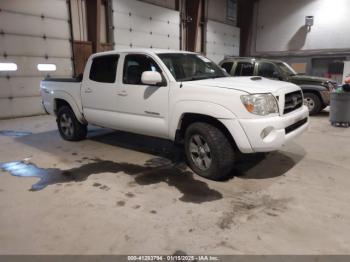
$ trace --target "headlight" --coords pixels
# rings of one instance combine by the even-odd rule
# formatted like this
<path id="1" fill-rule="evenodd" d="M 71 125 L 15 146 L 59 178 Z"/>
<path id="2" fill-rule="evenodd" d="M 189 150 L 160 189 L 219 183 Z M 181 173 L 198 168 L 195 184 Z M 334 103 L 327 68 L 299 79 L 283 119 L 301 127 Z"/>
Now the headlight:
<path id="1" fill-rule="evenodd" d="M 331 82 L 327 82 L 329 83 L 327 84 L 330 91 L 334 90 L 335 89 L 335 85 Z"/>
<path id="2" fill-rule="evenodd" d="M 333 91 L 331 90 L 335 89 L 336 86 L 331 82 L 330 81 L 326 81 L 321 84 L 326 87 L 327 87 L 329 91 Z"/>
<path id="3" fill-rule="evenodd" d="M 278 107 L 278 105 L 275 97 L 271 94 L 256 94 L 252 95 L 245 95 L 241 96 L 241 100 L 243 104 L 248 111 L 253 114 L 265 116 L 266 115 L 279 112 Z"/>

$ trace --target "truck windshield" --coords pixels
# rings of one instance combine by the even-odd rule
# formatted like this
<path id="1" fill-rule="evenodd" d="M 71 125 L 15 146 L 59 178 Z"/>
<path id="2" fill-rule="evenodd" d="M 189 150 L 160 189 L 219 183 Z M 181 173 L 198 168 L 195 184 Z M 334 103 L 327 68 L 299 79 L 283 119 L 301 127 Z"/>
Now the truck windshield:
<path id="1" fill-rule="evenodd" d="M 290 76 L 294 76 L 297 75 L 297 72 L 290 66 L 286 63 L 279 62 L 278 64 L 277 62 L 277 64 L 283 72 Z"/>
<path id="2" fill-rule="evenodd" d="M 178 82 L 200 80 L 214 78 L 228 77 L 229 75 L 222 69 L 210 60 L 200 55 L 195 54 L 175 53 L 166 53 L 164 54 L 157 54 L 160 58 L 167 67 L 171 73 Z"/>

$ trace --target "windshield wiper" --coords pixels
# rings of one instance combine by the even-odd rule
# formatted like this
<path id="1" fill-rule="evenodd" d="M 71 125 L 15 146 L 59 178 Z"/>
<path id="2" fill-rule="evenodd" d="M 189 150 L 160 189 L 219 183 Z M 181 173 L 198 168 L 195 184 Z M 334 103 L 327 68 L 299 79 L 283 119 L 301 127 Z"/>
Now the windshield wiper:
<path id="1" fill-rule="evenodd" d="M 203 76 L 194 76 L 186 78 L 181 79 L 181 81 L 189 81 L 202 80 L 207 79 L 212 77 L 208 76 L 205 76 L 201 75 Z"/>
<path id="2" fill-rule="evenodd" d="M 225 77 L 227 76 L 222 76 L 216 75 L 212 76 L 208 75 L 197 75 L 199 76 L 195 76 L 187 77 L 180 80 L 184 82 L 189 81 L 201 80 L 208 79 L 213 79 L 218 78 Z"/>

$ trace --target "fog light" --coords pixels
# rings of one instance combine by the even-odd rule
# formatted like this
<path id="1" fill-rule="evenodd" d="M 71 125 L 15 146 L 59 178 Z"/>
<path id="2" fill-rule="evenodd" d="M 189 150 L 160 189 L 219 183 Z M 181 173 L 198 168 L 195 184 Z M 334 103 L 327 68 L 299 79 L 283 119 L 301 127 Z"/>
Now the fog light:
<path id="1" fill-rule="evenodd" d="M 261 133 L 261 135 L 260 135 L 262 139 L 264 139 L 272 132 L 273 128 L 274 127 L 268 127 L 264 129 Z"/>

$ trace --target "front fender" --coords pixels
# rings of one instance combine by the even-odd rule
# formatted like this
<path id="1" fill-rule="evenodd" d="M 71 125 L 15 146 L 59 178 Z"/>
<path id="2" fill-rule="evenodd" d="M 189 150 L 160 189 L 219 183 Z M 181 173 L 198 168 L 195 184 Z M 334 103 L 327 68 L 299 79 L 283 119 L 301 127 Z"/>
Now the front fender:
<path id="1" fill-rule="evenodd" d="M 321 99 L 323 104 L 325 105 L 329 105 L 330 101 L 330 94 L 331 92 L 325 86 L 319 85 L 300 85 L 301 89 L 302 89 L 303 93 L 307 93 L 308 91 L 310 92 L 314 92 L 318 93 Z"/>
<path id="2" fill-rule="evenodd" d="M 176 103 L 173 109 L 172 113 L 170 117 L 169 134 L 170 139 L 174 140 L 176 135 L 176 131 L 179 127 L 182 118 L 184 114 L 188 113 L 206 115 L 218 119 L 218 120 L 223 119 L 236 119 L 236 116 L 229 110 L 221 105 L 210 102 L 204 101 L 199 101 L 188 100 L 182 101 Z"/>
<path id="3" fill-rule="evenodd" d="M 306 90 L 321 92 L 325 91 L 329 91 L 325 86 L 319 85 L 299 85 L 302 90 L 305 91 L 303 90 L 308 91 Z"/>
<path id="4" fill-rule="evenodd" d="M 73 111 L 78 121 L 82 123 L 86 123 L 86 121 L 84 117 L 83 118 L 83 113 L 81 109 L 78 105 L 73 97 L 68 93 L 64 91 L 58 90 L 60 91 L 54 91 L 53 104 L 55 105 L 54 108 L 56 113 L 57 106 L 56 101 L 54 100 L 59 99 L 66 101 L 69 104 Z"/>

